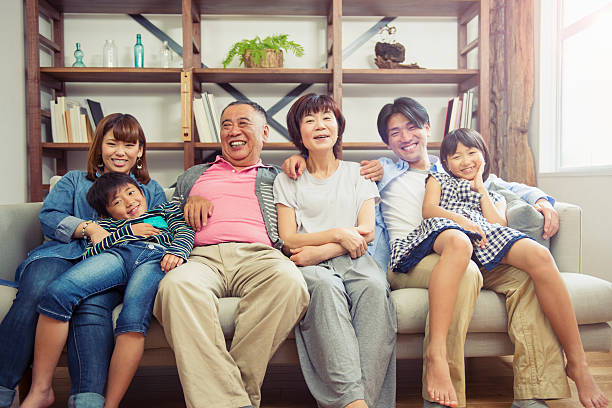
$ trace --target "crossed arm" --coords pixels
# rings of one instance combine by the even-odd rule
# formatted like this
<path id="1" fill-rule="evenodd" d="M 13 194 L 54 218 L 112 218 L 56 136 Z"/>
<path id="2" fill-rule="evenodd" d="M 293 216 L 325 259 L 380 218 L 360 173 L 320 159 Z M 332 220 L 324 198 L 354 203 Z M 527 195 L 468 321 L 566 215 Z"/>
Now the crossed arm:
<path id="1" fill-rule="evenodd" d="M 285 244 L 284 250 L 290 255 L 290 259 L 299 266 L 316 265 L 326 260 L 348 253 L 353 259 L 362 256 L 367 250 L 367 244 L 374 239 L 375 209 L 375 202 L 373 198 L 365 201 L 359 210 L 356 227 L 334 228 L 319 232 L 311 233 L 298 233 L 295 209 L 281 204 L 277 204 L 278 220 L 278 229 L 280 237 L 284 240 Z"/>

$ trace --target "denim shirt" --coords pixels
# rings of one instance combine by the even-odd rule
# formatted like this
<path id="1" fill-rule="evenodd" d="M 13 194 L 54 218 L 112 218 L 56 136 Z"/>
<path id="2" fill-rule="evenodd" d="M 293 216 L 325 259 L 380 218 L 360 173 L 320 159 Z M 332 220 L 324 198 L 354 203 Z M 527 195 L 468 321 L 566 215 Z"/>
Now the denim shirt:
<path id="1" fill-rule="evenodd" d="M 376 208 L 376 215 L 375 238 L 371 245 L 368 246 L 368 251 L 385 271 L 390 259 L 390 243 L 389 234 L 384 219 L 381 208 L 379 204 Z M 488 188 L 493 181 L 498 185 L 511 191 L 527 202 L 533 205 L 541 198 L 545 198 L 554 206 L 555 200 L 546 194 L 540 189 L 515 182 L 507 182 L 491 173 L 483 185 Z M 384 173 L 382 178 L 377 184 L 381 197 L 384 189 L 395 179 L 410 170 L 410 164 L 400 159 L 396 162 L 386 157 L 382 157 L 378 159 L 382 166 Z M 429 171 L 438 172 L 445 172 L 437 156 L 430 155 L 429 158 L 431 165 Z M 414 210 L 422 211 L 420 209 L 413 209 Z"/>
<path id="2" fill-rule="evenodd" d="M 271 242 L 276 249 L 282 249 L 284 243 L 278 234 L 276 206 L 274 202 L 273 186 L 275 178 L 281 171 L 279 166 L 263 165 L 257 168 L 257 172 L 255 184 L 255 194 L 258 200 L 267 232 Z M 174 194 L 172 201 L 178 201 L 183 208 L 186 201 L 192 188 L 201 175 L 212 166 L 213 162 L 194 166 L 188 169 L 178 177 Z"/>
<path id="3" fill-rule="evenodd" d="M 94 220 L 98 218 L 98 214 L 89 204 L 86 199 L 86 195 L 93 183 L 86 178 L 86 173 L 78 170 L 73 170 L 64 175 L 51 191 L 43 203 L 42 209 L 39 213 L 39 219 L 46 242 L 30 252 L 26 260 L 20 264 L 17 270 L 15 279 L 18 280 L 24 268 L 35 260 L 48 257 L 72 260 L 80 258 L 85 250 L 87 242 L 83 239 L 73 239 L 72 236 L 78 225 L 87 220 Z M 145 194 L 148 208 L 153 208 L 165 202 L 166 198 L 163 188 L 156 181 L 152 180 L 147 185 L 139 184 Z"/>

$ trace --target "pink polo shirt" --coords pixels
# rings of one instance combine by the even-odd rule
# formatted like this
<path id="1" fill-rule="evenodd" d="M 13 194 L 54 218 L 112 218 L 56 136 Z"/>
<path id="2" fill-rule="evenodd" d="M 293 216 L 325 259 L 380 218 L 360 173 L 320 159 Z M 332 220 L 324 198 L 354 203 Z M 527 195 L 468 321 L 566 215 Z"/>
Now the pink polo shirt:
<path id="1" fill-rule="evenodd" d="M 190 191 L 189 196 L 196 195 L 206 198 L 214 204 L 213 215 L 208 218 L 207 225 L 195 234 L 195 245 L 199 246 L 230 242 L 262 243 L 271 246 L 272 244 L 267 233 L 261 209 L 255 191 L 257 168 L 263 166 L 261 160 L 254 165 L 238 171 L 228 162 L 218 155 L 213 165 L 200 176 Z"/>

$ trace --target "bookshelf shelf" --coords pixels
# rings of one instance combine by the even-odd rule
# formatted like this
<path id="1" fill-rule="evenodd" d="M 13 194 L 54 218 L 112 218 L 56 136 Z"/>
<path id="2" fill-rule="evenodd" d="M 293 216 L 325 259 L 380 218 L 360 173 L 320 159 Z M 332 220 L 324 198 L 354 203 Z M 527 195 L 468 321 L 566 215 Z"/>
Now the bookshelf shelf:
<path id="1" fill-rule="evenodd" d="M 41 82 L 84 82 L 105 83 L 109 82 L 124 83 L 180 83 L 181 68 L 115 68 L 89 67 L 83 68 L 61 67 L 45 67 L 40 69 Z"/>
<path id="2" fill-rule="evenodd" d="M 332 80 L 332 69 L 290 69 L 286 68 L 274 69 L 240 68 L 194 68 L 193 73 L 199 82 L 220 83 L 327 83 Z"/>
<path id="3" fill-rule="evenodd" d="M 89 143 L 48 143 L 42 143 L 43 152 L 62 151 L 89 151 Z M 163 151 L 174 150 L 183 150 L 185 144 L 181 142 L 147 142 L 147 150 L 159 150 Z"/>
<path id="4" fill-rule="evenodd" d="M 199 0 L 25 0 L 25 12 L 28 143 L 30 201 L 40 201 L 43 197 L 42 156 L 56 158 L 56 174 L 64 174 L 67 170 L 67 152 L 88 150 L 87 143 L 42 143 L 41 122 L 50 122 L 50 111 L 41 108 L 41 83 L 53 90 L 53 97 L 66 96 L 66 83 L 160 83 L 181 84 L 176 91 L 181 100 L 181 126 L 176 133 L 184 136 L 185 142 L 149 142 L 147 149 L 162 151 L 183 151 L 185 169 L 202 160 L 206 151 L 220 150 L 220 143 L 202 143 L 197 131 L 193 111 L 193 98 L 201 93 L 203 83 L 288 83 L 325 84 L 329 93 L 342 107 L 343 84 L 420 84 L 424 85 L 447 84 L 456 85 L 459 93 L 478 86 L 478 106 L 475 114 L 480 132 L 488 140 L 489 96 L 489 0 L 257 0 L 225 0 L 221 1 Z M 202 15 L 251 15 L 324 17 L 327 25 L 327 68 L 283 68 L 279 69 L 215 68 L 202 68 L 202 41 L 203 25 L 207 24 Z M 94 67 L 80 68 L 64 67 L 64 13 L 147 14 L 175 14 L 181 16 L 183 56 L 183 68 L 112 68 Z M 454 17 L 457 22 L 457 69 L 342 69 L 342 20 L 344 16 L 391 16 Z M 360 151 L 387 149 L 383 142 L 345 142 L 342 149 Z M 39 28 L 40 14 L 52 20 L 53 32 L 50 38 L 42 37 Z M 478 15 L 478 40 L 467 43 L 467 23 Z M 40 50 L 42 46 L 53 54 L 53 67 L 40 67 Z M 478 69 L 467 69 L 466 52 L 478 48 Z M 265 143 L 264 150 L 295 151 L 293 144 L 285 143 Z M 439 149 L 439 143 L 431 142 L 429 148 Z"/>

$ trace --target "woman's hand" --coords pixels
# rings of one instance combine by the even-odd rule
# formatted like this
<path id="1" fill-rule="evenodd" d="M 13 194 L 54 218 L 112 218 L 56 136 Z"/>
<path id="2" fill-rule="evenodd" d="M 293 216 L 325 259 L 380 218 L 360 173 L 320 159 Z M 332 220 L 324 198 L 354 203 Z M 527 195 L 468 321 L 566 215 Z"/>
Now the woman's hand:
<path id="1" fill-rule="evenodd" d="M 473 180 L 470 181 L 470 186 L 472 190 L 478 192 L 482 194 L 487 194 L 485 187 L 484 188 L 483 176 L 485 165 L 485 163 L 483 159 L 482 161 L 476 175 Z"/>
<path id="2" fill-rule="evenodd" d="M 161 261 L 161 268 L 164 273 L 166 273 L 178 266 L 182 265 L 184 261 L 182 258 L 172 254 L 165 254 Z"/>
<path id="3" fill-rule="evenodd" d="M 210 201 L 202 197 L 193 195 L 195 196 L 189 196 L 184 207 L 184 217 L 187 225 L 193 228 L 194 232 L 199 232 L 207 223 L 207 219 L 212 216 L 214 206 Z"/>
<path id="4" fill-rule="evenodd" d="M 381 164 L 378 160 L 364 160 L 360 162 L 361 167 L 360 174 L 365 177 L 365 178 L 375 182 L 381 180 L 384 173 L 383 168 Z"/>
<path id="5" fill-rule="evenodd" d="M 485 233 L 479 225 L 466 217 L 461 215 L 459 215 L 455 221 L 459 226 L 468 231 L 476 233 L 481 236 L 479 243 L 480 248 L 485 248 L 488 244 Z"/>
<path id="6" fill-rule="evenodd" d="M 152 236 L 157 235 L 161 233 L 161 231 L 152 225 L 147 223 L 139 223 L 131 225 L 132 232 L 137 236 L 149 237 Z"/>
<path id="7" fill-rule="evenodd" d="M 284 161 L 282 165 L 282 171 L 288 176 L 294 180 L 301 176 L 306 168 L 306 160 L 300 155 L 296 154 L 291 156 Z"/>
<path id="8" fill-rule="evenodd" d="M 365 239 L 356 227 L 351 227 L 349 228 L 339 228 L 336 230 L 337 236 L 337 240 L 336 242 L 346 249 L 350 256 L 354 259 L 359 257 L 363 255 L 367 250 L 367 243 Z"/>
<path id="9" fill-rule="evenodd" d="M 308 266 L 317 265 L 326 259 L 321 259 L 321 251 L 319 247 L 315 246 L 305 246 L 300 248 L 290 249 L 291 253 L 290 260 L 294 262 L 298 266 Z"/>
<path id="10" fill-rule="evenodd" d="M 112 235 L 99 225 L 95 223 L 89 223 L 85 231 L 90 240 L 94 245 L 99 243 L 103 241 L 107 236 Z"/>

